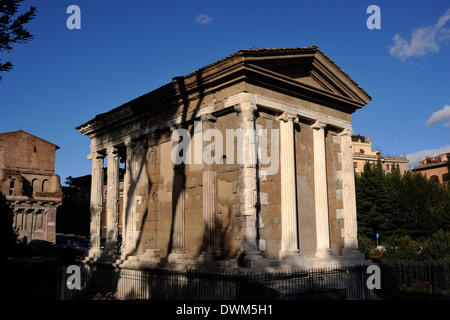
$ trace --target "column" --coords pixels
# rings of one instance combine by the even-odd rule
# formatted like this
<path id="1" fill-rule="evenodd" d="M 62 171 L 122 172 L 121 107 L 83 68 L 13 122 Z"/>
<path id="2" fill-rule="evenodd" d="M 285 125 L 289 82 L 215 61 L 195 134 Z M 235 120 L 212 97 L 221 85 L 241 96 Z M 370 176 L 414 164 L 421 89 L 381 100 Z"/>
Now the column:
<path id="1" fill-rule="evenodd" d="M 184 170 L 184 164 L 179 165 L 175 165 L 174 170 L 173 182 L 172 197 L 172 205 L 173 227 L 171 242 L 172 242 L 171 251 L 168 257 L 168 261 L 172 263 L 183 263 L 183 259 L 187 259 L 187 254 L 185 248 L 185 200 L 183 176 Z"/>
<path id="2" fill-rule="evenodd" d="M 172 190 L 174 208 L 173 206 L 174 214 L 174 227 L 173 240 L 172 251 L 184 251 L 185 247 L 185 206 L 183 176 L 179 174 L 175 174 L 173 178 L 173 192 Z"/>
<path id="3" fill-rule="evenodd" d="M 136 183 L 133 168 L 133 163 L 134 159 L 133 157 L 135 144 L 128 140 L 125 144 L 126 148 L 125 157 L 125 167 L 124 182 L 123 197 L 122 220 L 122 248 L 121 252 L 124 259 L 135 250 L 136 243 L 134 214 L 135 210 L 135 189 Z"/>
<path id="4" fill-rule="evenodd" d="M 107 219 L 106 243 L 105 250 L 108 255 L 116 255 L 118 252 L 117 248 L 118 238 L 119 210 L 119 171 L 119 151 L 117 147 L 111 147 L 107 149 L 108 156 L 107 179 L 107 201 L 106 205 Z"/>
<path id="5" fill-rule="evenodd" d="M 342 161 L 341 159 L 342 175 L 343 201 L 344 227 L 344 247 L 342 251 L 342 255 L 350 255 L 359 254 L 357 235 L 357 215 L 356 206 L 355 185 L 353 163 L 352 141 L 351 139 L 353 132 L 351 129 L 344 129 L 340 134 L 341 142 L 340 140 L 341 145 Z"/>
<path id="6" fill-rule="evenodd" d="M 203 163 L 204 167 L 202 179 L 203 181 L 203 207 L 204 235 L 203 241 L 204 245 L 204 250 L 201 255 L 200 261 L 205 261 L 210 260 L 220 254 L 217 250 L 216 245 L 216 218 L 218 202 L 217 195 L 217 173 L 214 164 Z M 202 124 L 202 130 L 205 131 L 213 128 L 213 124 L 216 120 L 215 116 L 209 115 L 201 116 Z"/>
<path id="7" fill-rule="evenodd" d="M 257 147 L 255 121 L 255 114 L 257 110 L 256 104 L 252 99 L 252 95 L 244 95 L 239 104 L 235 106 L 235 110 L 239 113 L 241 127 L 243 131 L 243 140 L 244 150 L 237 150 L 237 152 L 244 152 L 244 162 L 242 170 L 243 193 L 241 198 L 243 210 L 241 211 L 243 220 L 243 239 L 242 248 L 244 255 L 243 264 L 247 267 L 259 267 L 268 266 L 268 261 L 264 260 L 258 248 L 258 236 L 257 227 L 258 223 L 257 210 L 257 198 L 258 194 L 257 185 Z"/>
<path id="8" fill-rule="evenodd" d="M 93 255 L 101 253 L 101 219 L 103 208 L 103 197 L 102 192 L 104 180 L 104 155 L 97 151 L 93 151 L 88 157 L 92 162 L 91 188 L 90 211 L 90 248 L 89 255 L 93 256 Z"/>
<path id="9" fill-rule="evenodd" d="M 278 119 L 280 122 L 280 162 L 281 184 L 281 244 L 280 259 L 284 259 L 299 254 L 298 242 L 297 219 L 296 183 L 295 164 L 294 135 L 294 123 L 298 123 L 298 116 L 284 112 Z"/>
<path id="10" fill-rule="evenodd" d="M 331 253 L 330 246 L 329 223 L 327 187 L 326 157 L 325 150 L 325 139 L 324 130 L 327 125 L 317 120 L 312 126 L 313 132 L 314 156 L 314 174 L 315 196 L 316 226 L 317 249 L 316 254 L 317 257 L 325 257 Z"/>
<path id="11" fill-rule="evenodd" d="M 205 170 L 203 173 L 203 210 L 204 232 L 204 246 L 205 250 L 204 255 L 212 257 L 210 256 L 216 255 L 216 238 L 215 240 L 216 232 L 217 197 L 217 178 L 216 171 L 212 170 Z"/>

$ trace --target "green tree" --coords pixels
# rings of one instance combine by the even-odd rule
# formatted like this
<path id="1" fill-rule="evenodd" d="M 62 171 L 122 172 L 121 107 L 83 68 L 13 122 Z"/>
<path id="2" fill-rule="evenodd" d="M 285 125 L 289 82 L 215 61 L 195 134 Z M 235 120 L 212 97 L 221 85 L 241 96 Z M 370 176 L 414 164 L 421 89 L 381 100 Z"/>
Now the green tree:
<path id="1" fill-rule="evenodd" d="M 395 204 L 390 196 L 391 188 L 387 181 L 379 159 L 375 165 L 367 162 L 360 177 L 356 176 L 355 179 L 357 206 L 358 222 L 360 227 L 360 231 L 365 235 L 369 237 L 375 237 L 376 233 L 383 234 L 388 233 L 391 228 L 392 221 Z"/>
<path id="2" fill-rule="evenodd" d="M 374 166 L 366 163 L 364 170 L 360 177 L 355 176 L 358 222 L 361 233 L 368 237 L 373 238 L 377 232 L 384 237 L 395 236 L 407 236 L 415 240 L 429 238 L 441 229 L 445 232 L 450 230 L 450 187 L 448 183 L 443 184 L 429 179 L 420 173 L 409 171 L 402 175 L 397 166 L 389 172 L 383 172 L 380 161 Z"/>
<path id="3" fill-rule="evenodd" d="M 17 15 L 20 5 L 23 0 L 0 0 L 0 53 L 5 51 L 9 53 L 13 50 L 12 45 L 18 43 L 25 43 L 34 38 L 24 27 L 24 25 L 32 20 L 36 15 L 37 9 L 31 6 L 28 12 Z M 0 58 L 0 72 L 5 71 L 10 71 L 14 65 L 9 61 L 2 63 Z"/>

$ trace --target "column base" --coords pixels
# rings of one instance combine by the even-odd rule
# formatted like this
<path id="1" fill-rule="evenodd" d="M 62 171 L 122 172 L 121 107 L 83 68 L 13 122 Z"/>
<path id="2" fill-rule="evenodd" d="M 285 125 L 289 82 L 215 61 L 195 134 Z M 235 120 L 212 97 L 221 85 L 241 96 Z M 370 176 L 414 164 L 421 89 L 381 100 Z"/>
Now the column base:
<path id="1" fill-rule="evenodd" d="M 189 258 L 189 257 L 186 250 L 182 249 L 175 249 L 168 255 L 167 260 L 168 263 L 181 264 L 191 264 L 195 261 L 191 258 Z"/>
<path id="2" fill-rule="evenodd" d="M 317 249 L 316 252 L 315 257 L 325 259 L 333 257 L 334 255 L 332 254 L 330 249 Z"/>
<path id="3" fill-rule="evenodd" d="M 298 250 L 292 250 L 290 251 L 280 251 L 279 254 L 279 259 L 282 260 L 287 260 L 292 259 L 296 257 L 300 257 L 301 256 Z"/>

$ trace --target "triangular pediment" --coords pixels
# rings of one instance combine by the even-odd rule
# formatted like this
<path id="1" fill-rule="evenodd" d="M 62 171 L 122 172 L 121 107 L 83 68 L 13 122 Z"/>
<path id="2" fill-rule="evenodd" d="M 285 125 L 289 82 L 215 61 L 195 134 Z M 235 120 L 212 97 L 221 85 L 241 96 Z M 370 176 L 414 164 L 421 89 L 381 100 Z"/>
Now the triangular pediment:
<path id="1" fill-rule="evenodd" d="M 268 55 L 265 49 L 248 50 L 245 55 L 246 63 L 296 81 L 308 87 L 314 88 L 327 93 L 353 101 L 357 103 L 366 104 L 371 100 L 371 97 L 343 71 L 321 51 L 316 46 L 305 48 L 290 48 L 286 49 L 270 50 Z"/>

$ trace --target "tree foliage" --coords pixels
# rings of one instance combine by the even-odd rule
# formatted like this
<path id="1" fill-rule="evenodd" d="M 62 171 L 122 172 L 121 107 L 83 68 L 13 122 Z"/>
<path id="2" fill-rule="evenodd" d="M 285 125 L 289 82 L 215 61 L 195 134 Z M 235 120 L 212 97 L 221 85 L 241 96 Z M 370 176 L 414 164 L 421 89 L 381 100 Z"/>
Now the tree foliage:
<path id="1" fill-rule="evenodd" d="M 1 255 L 3 256 L 8 253 L 16 244 L 18 235 L 15 229 L 13 228 L 14 214 L 5 196 L 0 192 L 0 242 L 2 245 L 2 251 Z"/>
<path id="2" fill-rule="evenodd" d="M 367 163 L 361 176 L 355 176 L 355 180 L 357 207 L 358 229 L 361 239 L 361 245 L 374 248 L 375 234 L 379 234 L 384 243 L 390 247 L 390 255 L 405 255 L 411 257 L 417 255 L 430 257 L 442 255 L 450 249 L 450 183 L 442 183 L 429 179 L 420 173 L 409 171 L 402 175 L 397 167 L 388 172 L 383 170 L 380 161 L 374 166 Z M 399 246 L 402 250 L 398 251 Z"/>
<path id="3" fill-rule="evenodd" d="M 375 237 L 376 233 L 386 236 L 397 235 L 404 236 L 408 235 L 413 239 L 430 236 L 439 230 L 450 231 L 450 189 L 448 183 L 442 184 L 434 180 L 428 179 L 420 173 L 408 171 L 404 175 L 400 174 L 398 167 L 389 172 L 383 171 L 380 160 L 373 168 L 368 162 L 365 166 L 363 173 L 355 178 L 359 232 L 369 237 Z"/>
<path id="4" fill-rule="evenodd" d="M 18 43 L 25 43 L 33 39 L 33 35 L 31 35 L 29 31 L 24 28 L 24 25 L 32 20 L 36 15 L 37 10 L 32 5 L 29 10 L 22 14 L 17 15 L 19 10 L 19 6 L 23 0 L 0 0 L 0 52 L 9 52 L 13 50 L 12 45 Z M 5 71 L 10 71 L 13 67 L 12 63 L 8 61 L 4 63 L 2 63 L 0 58 L 0 72 Z"/>

